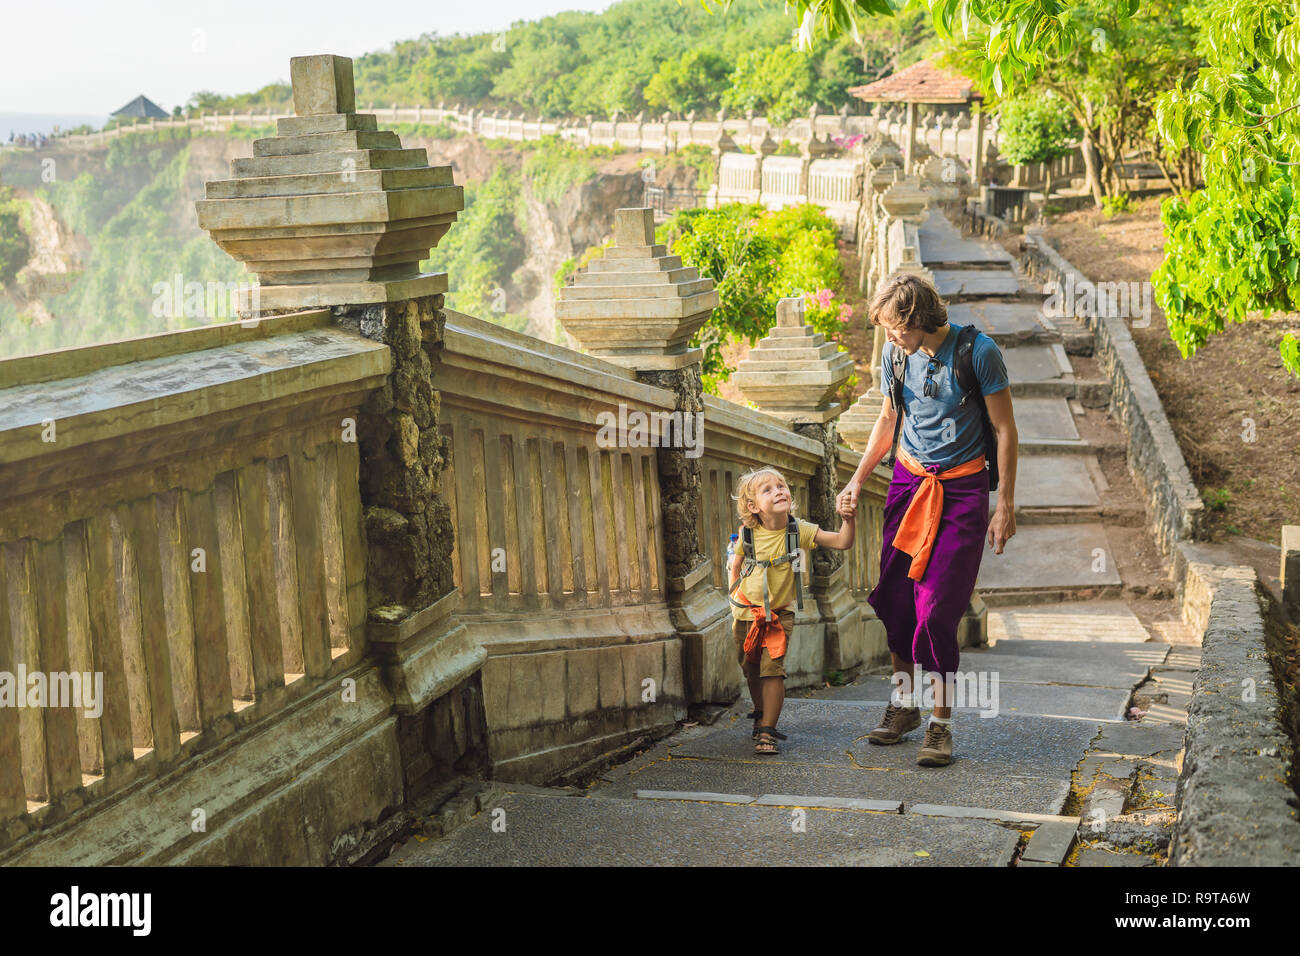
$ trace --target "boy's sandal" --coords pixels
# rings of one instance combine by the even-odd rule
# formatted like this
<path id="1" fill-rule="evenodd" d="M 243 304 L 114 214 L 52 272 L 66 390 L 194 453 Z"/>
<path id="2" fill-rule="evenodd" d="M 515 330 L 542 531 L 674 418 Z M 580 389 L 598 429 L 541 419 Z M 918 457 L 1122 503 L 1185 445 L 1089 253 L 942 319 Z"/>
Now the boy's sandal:
<path id="1" fill-rule="evenodd" d="M 783 741 L 787 739 L 786 735 L 779 732 L 774 729 L 770 729 L 766 731 L 777 739 Z M 756 723 L 752 735 L 753 739 L 757 739 L 763 728 Z"/>
<path id="2" fill-rule="evenodd" d="M 746 715 L 746 719 L 751 719 L 755 721 L 752 737 L 757 740 L 761 726 L 758 722 L 762 719 L 762 711 L 755 710 Z M 780 740 L 787 740 L 786 736 L 774 730 L 771 731 L 773 736 Z"/>
<path id="3" fill-rule="evenodd" d="M 757 731 L 755 750 L 756 754 L 763 755 L 772 755 L 781 753 L 775 739 L 784 739 L 771 727 L 759 727 Z"/>

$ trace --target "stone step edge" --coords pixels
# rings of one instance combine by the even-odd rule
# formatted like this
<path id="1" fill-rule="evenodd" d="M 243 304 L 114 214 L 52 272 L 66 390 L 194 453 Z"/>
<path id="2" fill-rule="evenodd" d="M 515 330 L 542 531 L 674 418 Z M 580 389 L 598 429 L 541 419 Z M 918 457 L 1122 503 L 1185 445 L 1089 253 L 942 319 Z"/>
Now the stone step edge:
<path id="1" fill-rule="evenodd" d="M 713 792 L 636 790 L 634 799 L 711 803 L 733 806 L 760 806 L 860 811 L 904 815 L 908 814 L 966 819 L 984 819 L 1004 822 L 1042 824 L 1049 823 L 1071 823 L 1077 826 L 1081 819 L 1077 817 L 990 808 L 916 803 L 909 807 L 904 801 L 803 795 L 766 794 L 756 797 L 745 794 L 722 794 Z M 593 799 L 627 799 L 623 798 L 601 798 L 593 795 Z"/>

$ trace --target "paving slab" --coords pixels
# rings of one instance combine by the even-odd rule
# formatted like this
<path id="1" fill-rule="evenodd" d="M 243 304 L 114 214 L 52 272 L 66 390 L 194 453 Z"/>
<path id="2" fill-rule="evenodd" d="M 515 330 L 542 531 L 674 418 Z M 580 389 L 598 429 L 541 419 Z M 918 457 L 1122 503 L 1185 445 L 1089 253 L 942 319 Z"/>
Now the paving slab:
<path id="1" fill-rule="evenodd" d="M 1074 843 L 1077 833 L 1077 823 L 1058 821 L 1045 823 L 1036 829 L 1022 855 L 1022 861 L 1037 861 L 1052 864 L 1060 864 L 1068 854 Z"/>
<path id="2" fill-rule="evenodd" d="M 806 794 L 764 794 L 754 801 L 757 806 L 807 807 L 821 809 L 837 809 L 893 813 L 901 813 L 903 805 L 902 800 L 889 800 L 835 797 Z"/>
<path id="3" fill-rule="evenodd" d="M 963 302 L 948 305 L 949 321 L 962 325 L 973 324 L 999 342 L 1043 334 L 1047 331 L 1041 320 L 1043 313 L 1041 305 L 1023 302 Z"/>
<path id="4" fill-rule="evenodd" d="M 1020 290 L 1019 279 L 1009 270 L 980 270 L 936 269 L 931 271 L 935 278 L 936 289 L 941 296 L 1011 296 L 1018 295 Z"/>
<path id="5" fill-rule="evenodd" d="M 744 805 L 755 803 L 755 797 L 751 795 L 721 793 L 704 791 L 664 790 L 643 789 L 636 791 L 633 796 L 637 799 L 654 799 L 718 803 Z"/>
<path id="6" fill-rule="evenodd" d="M 1034 382 L 1063 381 L 1066 374 L 1072 374 L 1072 367 L 1062 368 L 1056 351 L 1052 346 L 1046 345 L 1025 344 L 1006 347 L 1001 350 L 1011 383 Z"/>
<path id="7" fill-rule="evenodd" d="M 1063 819 L 1057 815 L 1031 813 L 985 807 L 974 807 L 928 804 L 915 804 L 908 809 L 908 813 L 924 816 L 933 816 L 966 819 L 991 819 L 1005 822 L 1041 825 L 1051 822 L 1059 822 Z M 1077 818 L 1069 818 L 1077 825 Z"/>
<path id="8" fill-rule="evenodd" d="M 765 765 L 794 764 L 918 771 L 915 761 L 924 731 L 914 730 L 902 744 L 881 747 L 867 743 L 866 735 L 878 722 L 881 711 L 880 703 L 795 698 L 787 701 L 779 726 L 790 739 L 781 743 L 781 754 L 768 757 L 756 757 L 749 734 L 719 731 L 689 739 L 670 751 L 674 757 L 694 757 L 727 760 L 763 760 Z M 945 777 L 969 775 L 968 784 L 982 789 L 999 775 L 1068 777 L 1103 722 L 1093 719 L 1047 719 L 1005 711 L 996 718 L 982 718 L 974 711 L 957 709 L 954 716 L 955 763 L 940 770 Z M 751 792 L 747 787 L 700 784 L 685 789 L 714 789 L 731 792 Z M 1065 690 L 1018 685 L 1023 692 Z M 872 793 L 859 795 L 891 799 L 895 794 Z M 1101 695 L 1116 692 L 1092 688 L 1088 694 Z M 782 786 L 781 790 L 807 790 Z"/>
<path id="9" fill-rule="evenodd" d="M 1043 685 L 1065 684 L 1131 690 L 1143 681 L 1149 673 L 1149 666 L 1126 657 L 1056 657 L 1040 655 L 1019 655 L 1014 653 L 1014 642 L 1006 642 L 1002 651 L 996 654 L 987 651 L 969 650 L 961 656 L 961 670 L 997 674 L 1000 683 L 1031 683 Z"/>
<path id="10" fill-rule="evenodd" d="M 1009 265 L 1013 259 L 1006 250 L 994 243 L 966 237 L 938 210 L 932 210 L 918 228 L 918 234 L 920 257 L 923 264 L 935 263 Z"/>
<path id="11" fill-rule="evenodd" d="M 1037 642 L 1086 643 L 1140 643 L 1149 641 L 1150 635 L 1126 603 L 1119 600 L 1097 600 L 1097 601 L 1012 605 L 988 609 L 988 635 L 991 645 L 1005 640 L 1027 638 Z M 1017 653 L 1034 653 L 1032 644 L 1018 650 Z"/>
<path id="12" fill-rule="evenodd" d="M 1076 440 L 1080 437 L 1067 401 L 1061 397 L 1051 397 L 1029 398 L 1013 398 L 1013 411 L 1020 439 L 1041 440 Z"/>
<path id="13" fill-rule="evenodd" d="M 1090 473 L 1086 455 L 1025 455 L 1018 459 L 1015 495 L 1017 508 L 1039 508 L 1098 507 L 1100 503 L 1099 495 Z M 990 498 L 990 508 L 995 508 L 999 492 L 993 491 Z"/>
<path id="14" fill-rule="evenodd" d="M 736 735 L 733 759 L 664 756 L 626 776 L 613 771 L 605 776 L 612 781 L 590 790 L 592 798 L 632 798 L 639 790 L 690 791 L 726 788 L 749 794 L 778 794 L 813 795 L 815 800 L 847 799 L 901 802 L 905 808 L 915 803 L 966 804 L 976 800 L 985 807 L 1058 815 L 1068 796 L 1070 785 L 1068 772 L 1062 768 L 1056 776 L 1035 776 L 1006 773 L 991 781 L 979 781 L 979 772 L 957 762 L 945 768 L 922 768 L 915 761 L 921 738 L 911 734 L 904 742 L 888 748 L 874 748 L 865 756 L 877 764 L 886 759 L 893 767 L 855 767 L 842 748 L 837 765 L 774 762 L 786 755 L 756 758 L 743 736 Z"/>
<path id="15" fill-rule="evenodd" d="M 449 837 L 425 842 L 409 841 L 380 866 L 859 866 L 1007 866 L 1018 842 L 1018 833 L 987 821 L 916 817 L 894 814 L 809 809 L 797 811 L 782 807 L 734 806 L 685 802 L 580 798 L 563 800 L 529 794 L 507 794 Z M 493 820 L 505 823 L 504 832 L 493 832 Z"/>
<path id="16" fill-rule="evenodd" d="M 1134 853 L 1114 852 L 1098 848 L 1089 847 L 1080 850 L 1075 864 L 1080 867 L 1143 867 L 1157 865 L 1154 858 Z"/>
<path id="17" fill-rule="evenodd" d="M 969 657 L 963 655 L 961 670 L 968 673 L 984 671 L 982 688 L 991 696 L 987 705 L 956 706 L 957 713 L 970 713 L 986 724 L 1010 714 L 1093 721 L 1122 721 L 1133 686 L 1061 686 L 1054 684 L 1016 682 L 1005 679 L 995 662 L 988 668 L 972 663 Z M 819 697 L 845 703 L 855 701 L 883 703 L 889 699 L 893 687 L 886 677 L 863 677 L 851 684 L 819 693 Z M 995 701 L 991 699 L 994 673 L 998 674 Z M 996 711 L 996 716 L 979 717 L 980 711 Z M 784 712 L 781 720 L 783 732 L 786 717 Z M 1069 670 L 1062 669 L 1061 676 L 1068 676 Z M 919 739 L 924 730 L 914 731 Z M 978 725 L 973 732 L 981 732 Z M 878 706 L 876 716 L 881 712 Z"/>
<path id="18" fill-rule="evenodd" d="M 1103 526 L 1099 523 L 1072 523 L 1059 525 L 1026 525 L 1017 529 L 1017 534 L 999 555 L 986 547 L 976 583 L 977 589 L 982 593 L 996 589 L 1055 588 L 1093 588 L 1122 583 Z"/>
<path id="19" fill-rule="evenodd" d="M 1106 751 L 1133 756 L 1148 756 L 1166 751 L 1175 751 L 1181 748 L 1184 742 L 1184 728 L 1133 721 L 1104 727 L 1096 746 L 1099 751 Z"/>
<path id="20" fill-rule="evenodd" d="M 1116 668 L 1140 670 L 1159 666 L 1169 652 L 1169 645 L 1152 642 L 1144 644 L 1012 639 L 1004 639 L 989 647 L 963 649 L 962 662 L 974 661 L 981 656 L 994 660 L 1006 655 L 1019 658 L 1046 658 L 1061 662 L 1062 667 L 1077 667 L 1079 662 L 1089 663 L 1094 662 Z"/>

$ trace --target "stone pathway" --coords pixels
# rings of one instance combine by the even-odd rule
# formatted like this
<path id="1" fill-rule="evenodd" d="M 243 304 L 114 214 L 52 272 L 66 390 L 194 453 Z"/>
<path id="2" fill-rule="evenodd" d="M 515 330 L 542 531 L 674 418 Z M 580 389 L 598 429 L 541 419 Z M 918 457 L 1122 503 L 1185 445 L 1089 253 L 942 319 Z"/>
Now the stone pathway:
<path id="1" fill-rule="evenodd" d="M 975 675 L 968 700 L 954 712 L 955 763 L 945 768 L 920 768 L 915 762 L 923 730 L 892 747 L 872 747 L 864 737 L 878 722 L 891 688 L 885 675 L 864 675 L 847 685 L 795 693 L 788 701 L 779 726 L 789 737 L 775 758 L 754 755 L 746 700 L 680 731 L 581 789 L 487 783 L 460 799 L 463 824 L 444 837 L 415 836 L 380 865 L 826 865 L 1149 866 L 1164 861 L 1188 702 L 1199 652 L 1168 606 L 1142 608 L 1147 619 L 1169 619 L 1151 630 L 1133 610 L 1108 537 L 1107 483 L 1093 442 L 1082 437 L 1075 420 L 1086 413 L 1081 401 L 1105 384 L 1076 376 L 1069 354 L 1089 348 L 1086 329 L 1043 316 L 1042 298 L 1000 246 L 965 238 L 936 211 L 920 230 L 921 258 L 950 298 L 952 321 L 976 324 L 1000 343 L 1009 368 L 1021 441 L 1016 536 L 1001 557 L 987 551 L 976 588 L 988 607 L 990 646 L 963 652 L 962 672 Z M 1146 712 L 1141 720 L 1127 719 L 1135 705 Z"/>

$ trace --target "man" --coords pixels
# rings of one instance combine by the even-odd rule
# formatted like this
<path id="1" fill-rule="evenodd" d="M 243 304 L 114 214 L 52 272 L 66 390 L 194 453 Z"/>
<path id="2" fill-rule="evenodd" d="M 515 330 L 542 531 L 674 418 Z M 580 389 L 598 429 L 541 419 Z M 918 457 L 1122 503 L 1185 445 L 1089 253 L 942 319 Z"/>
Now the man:
<path id="1" fill-rule="evenodd" d="M 999 479 L 997 507 L 990 520 L 985 436 L 978 395 L 964 399 L 955 369 L 955 347 L 961 328 L 949 325 L 946 308 L 933 286 L 918 275 L 903 273 L 887 278 L 869 304 L 869 320 L 885 329 L 887 341 L 882 357 L 882 389 L 886 398 L 858 468 L 837 501 L 853 509 L 863 480 L 891 451 L 897 414 L 892 402 L 894 349 L 907 355 L 902 385 L 903 420 L 897 461 L 886 500 L 879 581 L 867 599 L 884 623 L 898 687 L 879 726 L 867 736 L 873 744 L 894 744 L 920 724 L 919 701 L 911 676 L 917 665 L 930 675 L 934 694 L 934 709 L 917 762 L 923 766 L 944 766 L 952 762 L 951 694 L 959 659 L 957 630 L 973 592 L 986 538 L 998 555 L 1015 532 L 1014 499 L 1018 439 L 1005 364 L 995 343 L 982 332 L 973 340 L 972 365 L 996 440 Z"/>

